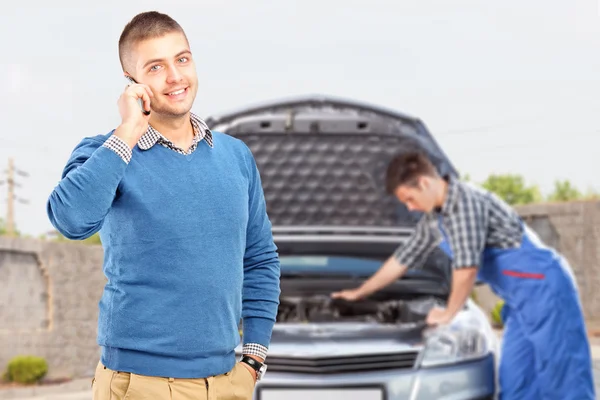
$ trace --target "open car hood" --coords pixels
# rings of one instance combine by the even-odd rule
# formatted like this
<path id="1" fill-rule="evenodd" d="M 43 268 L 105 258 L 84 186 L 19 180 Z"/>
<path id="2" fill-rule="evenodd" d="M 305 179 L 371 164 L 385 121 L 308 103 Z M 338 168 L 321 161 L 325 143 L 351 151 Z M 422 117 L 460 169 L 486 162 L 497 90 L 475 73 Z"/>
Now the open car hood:
<path id="1" fill-rule="evenodd" d="M 277 101 L 245 108 L 218 116 L 209 117 L 206 121 L 210 128 L 243 140 L 252 151 L 261 175 L 269 216 L 274 227 L 335 227 L 339 233 L 345 229 L 396 227 L 414 227 L 418 216 L 409 212 L 399 201 L 385 193 L 385 171 L 390 160 L 399 152 L 418 149 L 427 153 L 442 174 L 457 175 L 456 170 L 420 119 L 366 104 L 326 97 L 305 97 Z"/>
<path id="2" fill-rule="evenodd" d="M 427 154 L 443 175 L 458 176 L 456 170 L 421 120 L 401 113 L 363 103 L 323 96 L 311 96 L 273 101 L 252 106 L 209 117 L 205 120 L 212 130 L 225 133 L 244 141 L 253 153 L 261 176 L 269 217 L 272 223 L 275 241 L 281 254 L 305 255 L 341 255 L 385 259 L 410 235 L 420 215 L 408 211 L 404 205 L 385 192 L 385 174 L 389 160 L 402 151 L 421 150 Z M 447 271 L 442 272 L 447 280 Z"/>

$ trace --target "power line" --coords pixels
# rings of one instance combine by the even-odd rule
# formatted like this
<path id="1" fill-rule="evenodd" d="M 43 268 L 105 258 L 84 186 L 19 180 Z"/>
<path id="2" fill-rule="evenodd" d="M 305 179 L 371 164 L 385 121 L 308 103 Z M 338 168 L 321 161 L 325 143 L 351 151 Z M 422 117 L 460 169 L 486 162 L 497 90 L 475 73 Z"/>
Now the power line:
<path id="1" fill-rule="evenodd" d="M 43 152 L 55 152 L 64 150 L 64 148 L 60 148 L 44 145 L 33 143 L 24 143 L 26 142 L 21 143 L 17 141 L 8 139 L 6 140 L 3 139 L 3 148 L 22 149 L 26 149 L 29 151 L 33 150 Z"/>
<path id="2" fill-rule="evenodd" d="M 6 228 L 8 236 L 14 236 L 16 231 L 15 226 L 15 201 L 24 204 L 28 204 L 28 201 L 15 195 L 15 187 L 21 187 L 21 185 L 15 181 L 15 175 L 23 177 L 29 177 L 28 173 L 19 169 L 15 168 L 13 159 L 9 157 L 8 166 L 8 170 L 4 171 L 7 176 L 7 180 L 1 180 L 0 185 L 7 184 L 7 207 Z"/>
<path id="3" fill-rule="evenodd" d="M 536 117 L 534 118 L 530 118 L 518 120 L 509 120 L 489 125 L 485 125 L 476 127 L 472 126 L 471 127 L 459 128 L 438 132 L 435 134 L 436 136 L 440 135 L 449 136 L 469 134 L 478 134 L 492 132 L 510 127 L 521 126 L 526 125 L 547 122 L 541 117 Z"/>
<path id="4" fill-rule="evenodd" d="M 555 115 L 540 114 L 524 118 L 511 120 L 506 120 L 486 125 L 474 126 L 459 128 L 454 128 L 447 130 L 443 130 L 432 132 L 436 137 L 462 135 L 495 133 L 499 130 L 504 130 L 508 128 L 516 128 L 514 129 L 524 128 L 528 126 L 539 124 L 555 124 L 560 119 Z M 541 129 L 546 130 L 546 128 L 534 128 L 537 129 Z"/>

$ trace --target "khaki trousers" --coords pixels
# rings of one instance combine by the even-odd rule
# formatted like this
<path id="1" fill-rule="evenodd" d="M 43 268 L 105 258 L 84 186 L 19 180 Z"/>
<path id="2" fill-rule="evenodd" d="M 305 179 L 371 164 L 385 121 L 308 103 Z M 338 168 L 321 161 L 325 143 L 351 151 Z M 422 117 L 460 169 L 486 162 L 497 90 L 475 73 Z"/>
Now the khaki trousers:
<path id="1" fill-rule="evenodd" d="M 245 366 L 237 362 L 232 370 L 222 375 L 205 378 L 189 379 L 154 377 L 139 375 L 131 373 L 114 371 L 107 368 L 99 362 L 92 382 L 93 400 L 252 400 L 255 386 L 254 377 Z"/>

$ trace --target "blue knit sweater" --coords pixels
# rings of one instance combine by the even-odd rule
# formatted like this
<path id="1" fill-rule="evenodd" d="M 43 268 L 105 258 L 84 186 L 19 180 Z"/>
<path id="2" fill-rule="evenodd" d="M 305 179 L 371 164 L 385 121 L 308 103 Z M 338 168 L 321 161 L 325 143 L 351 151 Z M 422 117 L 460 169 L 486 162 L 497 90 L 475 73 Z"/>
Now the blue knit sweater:
<path id="1" fill-rule="evenodd" d="M 74 150 L 64 170 L 62 179 L 51 194 L 47 206 L 50 221 L 59 232 L 71 239 L 85 239 L 99 230 L 104 249 L 104 272 L 108 280 L 100 302 L 98 342 L 102 349 L 101 361 L 110 369 L 154 376 L 189 378 L 216 375 L 229 371 L 235 363 L 235 348 L 240 344 L 239 321 L 243 319 L 243 342 L 268 346 L 276 315 L 279 296 L 279 260 L 273 240 L 259 174 L 252 154 L 243 142 L 225 134 L 213 132 L 214 149 L 203 143 L 190 155 L 183 155 L 158 144 L 145 152 L 135 147 L 129 165 L 115 153 L 102 145 L 112 133 L 84 139 Z"/>

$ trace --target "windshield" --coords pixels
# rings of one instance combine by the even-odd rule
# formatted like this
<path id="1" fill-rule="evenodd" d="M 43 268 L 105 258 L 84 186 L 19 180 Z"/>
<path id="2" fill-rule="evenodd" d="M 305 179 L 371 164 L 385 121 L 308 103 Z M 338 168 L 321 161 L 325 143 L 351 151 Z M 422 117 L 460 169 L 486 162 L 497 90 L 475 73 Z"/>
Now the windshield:
<path id="1" fill-rule="evenodd" d="M 385 261 L 371 258 L 313 255 L 315 256 L 287 256 L 280 256 L 281 271 L 282 275 L 292 275 L 305 274 L 313 276 L 316 275 L 323 275 L 338 274 L 366 277 L 370 276 L 379 270 Z M 403 274 L 402 278 L 423 278 L 431 275 L 431 272 L 425 271 L 421 269 L 409 269 Z"/>
<path id="2" fill-rule="evenodd" d="M 309 273 L 313 274 L 324 273 L 344 273 L 365 275 L 374 273 L 381 267 L 382 261 L 373 259 L 352 257 L 330 256 L 280 256 L 281 269 L 283 273 Z"/>

